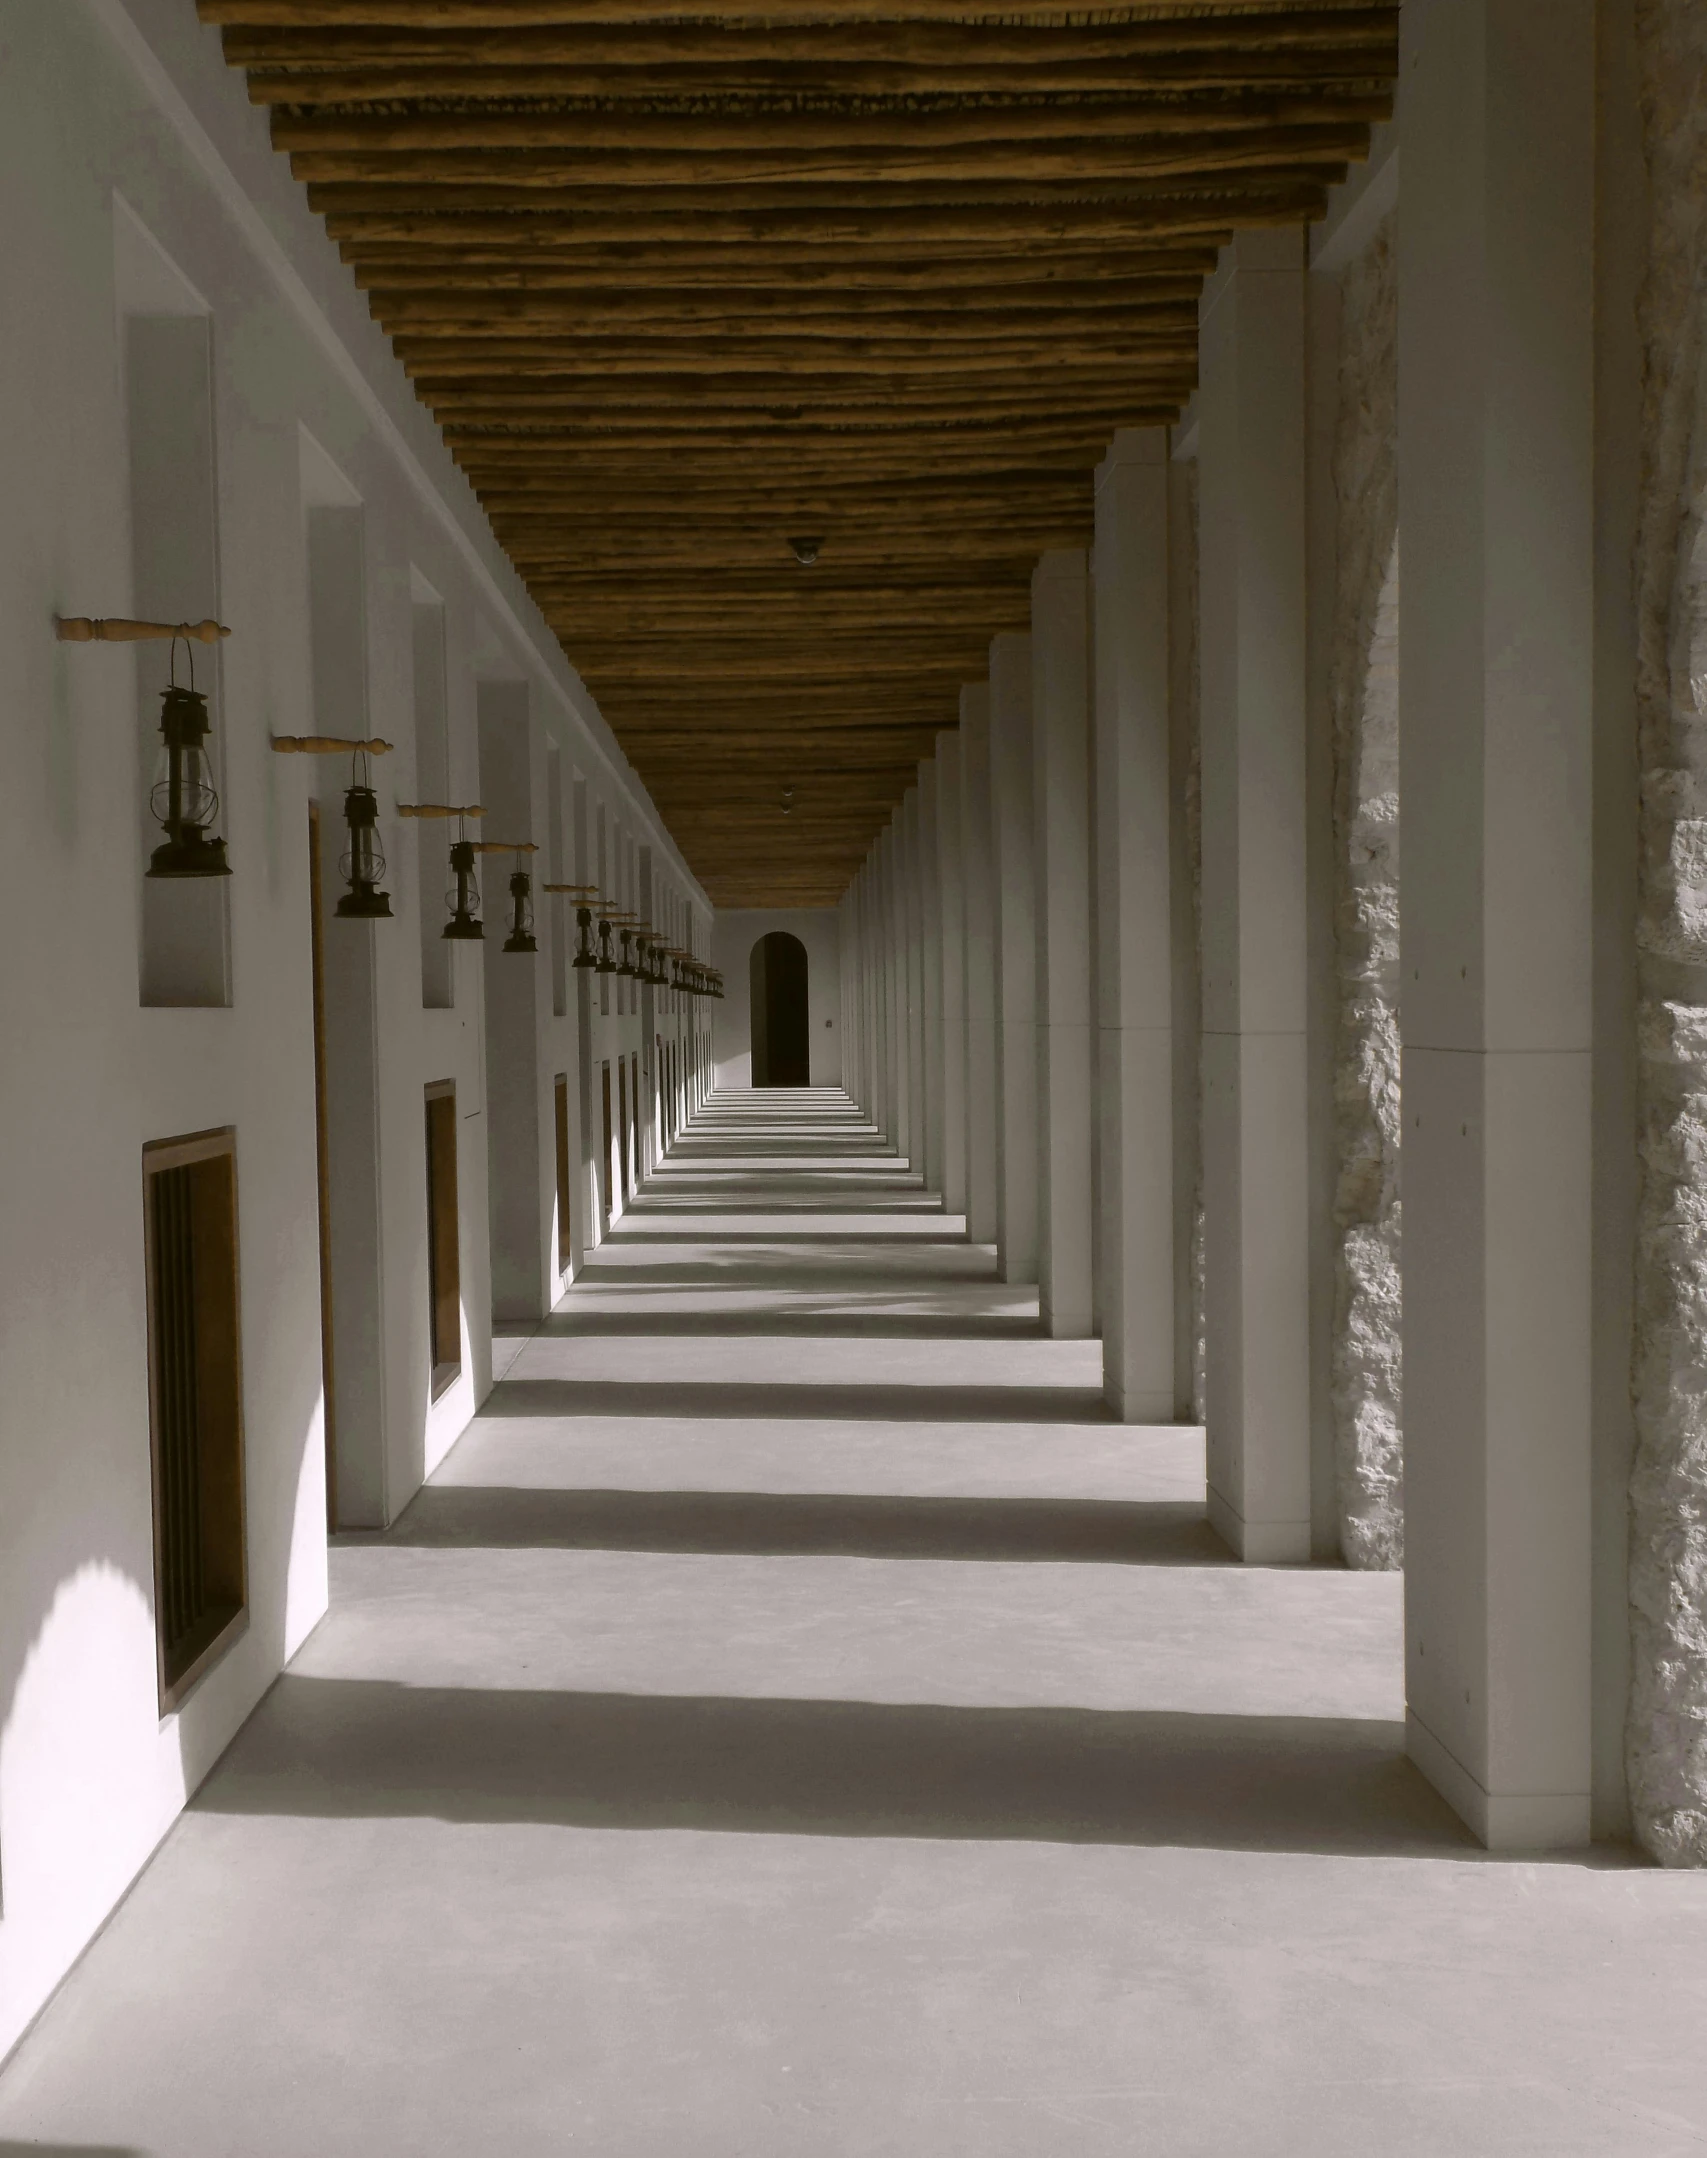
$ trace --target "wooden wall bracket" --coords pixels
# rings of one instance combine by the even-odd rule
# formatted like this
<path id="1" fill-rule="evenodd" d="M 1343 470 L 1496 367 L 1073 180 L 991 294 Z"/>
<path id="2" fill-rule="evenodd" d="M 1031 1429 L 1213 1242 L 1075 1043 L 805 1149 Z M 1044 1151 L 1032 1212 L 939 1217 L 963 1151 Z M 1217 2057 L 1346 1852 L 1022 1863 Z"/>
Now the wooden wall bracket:
<path id="1" fill-rule="evenodd" d="M 389 753 L 394 745 L 381 738 L 360 739 L 314 735 L 310 736 L 271 736 L 271 746 L 275 753 L 316 755 L 346 752 Z"/>
<path id="2" fill-rule="evenodd" d="M 474 843 L 477 854 L 532 854 L 538 851 L 537 844 L 531 841 L 515 842 L 483 839 Z"/>
<path id="3" fill-rule="evenodd" d="M 127 618 L 55 617 L 56 637 L 63 642 L 134 642 L 182 638 L 210 645 L 231 635 L 230 629 L 210 618 L 194 623 L 184 622 L 173 624 Z"/>
<path id="4" fill-rule="evenodd" d="M 464 817 L 482 817 L 485 813 L 484 805 L 450 805 L 430 803 L 400 803 L 396 805 L 398 815 L 406 818 L 429 819 L 448 819 Z"/>

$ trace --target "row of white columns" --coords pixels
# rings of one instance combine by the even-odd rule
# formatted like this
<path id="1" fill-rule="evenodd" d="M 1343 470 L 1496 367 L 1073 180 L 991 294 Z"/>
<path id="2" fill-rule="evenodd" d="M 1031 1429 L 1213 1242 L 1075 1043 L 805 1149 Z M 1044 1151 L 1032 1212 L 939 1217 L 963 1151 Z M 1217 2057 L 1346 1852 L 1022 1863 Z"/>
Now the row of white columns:
<path id="1" fill-rule="evenodd" d="M 1003 635 L 843 903 L 851 1088 L 1011 1281 L 1035 1280 L 1049 1334 L 1102 1337 L 1109 1408 L 1131 1422 L 1189 1414 L 1181 1189 L 1201 1165 L 1208 1492 L 1213 1525 L 1245 1562 L 1306 1561 L 1313 1553 L 1306 581 L 1308 264 L 1294 228 L 1241 234 L 1203 295 L 1196 558 L 1182 551 L 1176 446 L 1161 428 L 1119 434 L 1095 479 L 1095 550 L 1051 552 L 1036 565 L 1029 635 Z M 1594 522 L 1594 48 L 1587 0 L 1463 0 L 1407 11 L 1400 270 L 1400 460 L 1403 558 L 1404 1320 L 1409 1728 L 1412 1755 L 1484 1839 L 1501 1844 L 1581 1841 L 1590 1811 L 1590 1309 L 1591 737 Z M 1195 576 L 1200 609 L 1201 952 L 1182 913 L 1180 725 L 1170 684 L 1181 575 Z M 1176 1116 L 1184 1049 L 1199 1069 L 1199 1128 Z M 1176 1014 L 1201 1011 L 1195 1041 L 1176 1041 Z"/>

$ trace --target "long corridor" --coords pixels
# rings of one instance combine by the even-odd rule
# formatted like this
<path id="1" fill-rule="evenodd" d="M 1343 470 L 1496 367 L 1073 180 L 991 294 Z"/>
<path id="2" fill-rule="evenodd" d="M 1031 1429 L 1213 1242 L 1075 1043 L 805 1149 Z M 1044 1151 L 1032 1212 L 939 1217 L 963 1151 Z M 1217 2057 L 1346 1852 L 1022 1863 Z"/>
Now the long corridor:
<path id="1" fill-rule="evenodd" d="M 604 2158 L 1188 2158 L 1188 2154 L 1679 2153 L 1707 2148 L 1701 1941 L 1707 1876 L 1660 1875 L 1603 1850 L 1539 1864 L 1489 1859 L 1404 1761 L 1397 1577 L 1234 1566 L 1205 1526 L 1201 1433 L 1106 1422 L 1096 1343 L 1043 1339 L 1033 1290 L 1012 1288 L 841 1093 L 797 1091 L 714 1096 L 541 1331 L 516 1341 L 478 1420 L 390 1535 L 337 1542 L 332 1607 L 0 2079 L 0 2147 L 210 2158 L 515 2158 L 580 2149 Z"/>

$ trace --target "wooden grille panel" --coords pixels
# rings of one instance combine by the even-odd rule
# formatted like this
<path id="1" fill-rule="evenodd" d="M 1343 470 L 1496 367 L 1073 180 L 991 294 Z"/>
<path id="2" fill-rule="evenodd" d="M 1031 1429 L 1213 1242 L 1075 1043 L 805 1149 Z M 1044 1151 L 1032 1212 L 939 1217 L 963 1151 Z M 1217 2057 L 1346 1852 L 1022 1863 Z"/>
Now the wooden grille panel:
<path id="1" fill-rule="evenodd" d="M 246 1592 L 237 1221 L 234 1134 L 224 1131 L 155 1143 L 143 1151 L 158 1673 L 162 1713 L 175 1706 L 245 1618 Z"/>

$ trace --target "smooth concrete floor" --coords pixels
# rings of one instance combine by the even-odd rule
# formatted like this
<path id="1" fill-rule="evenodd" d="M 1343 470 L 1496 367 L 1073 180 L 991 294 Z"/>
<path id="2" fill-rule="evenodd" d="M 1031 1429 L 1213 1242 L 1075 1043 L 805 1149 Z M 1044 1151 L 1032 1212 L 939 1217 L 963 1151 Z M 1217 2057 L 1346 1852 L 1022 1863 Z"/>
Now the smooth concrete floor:
<path id="1" fill-rule="evenodd" d="M 1616 1853 L 1534 1863 L 1483 1856 L 1402 1758 L 1399 1582 L 1323 1569 L 1239 1569 L 1205 1528 L 1200 1433 L 1112 1426 L 1100 1414 L 1096 1345 L 1039 1339 L 1034 1295 L 1008 1287 L 840 1096 L 722 1096 L 707 1108 L 545 1328 L 502 1345 L 503 1376 L 476 1423 L 392 1534 L 335 1548 L 333 1607 L 0 2079 L 0 2148 L 203 2158 L 415 2158 L 584 2151 L 606 2158 L 1224 2158 L 1707 2151 L 1707 1877 L 1659 1873 Z"/>

